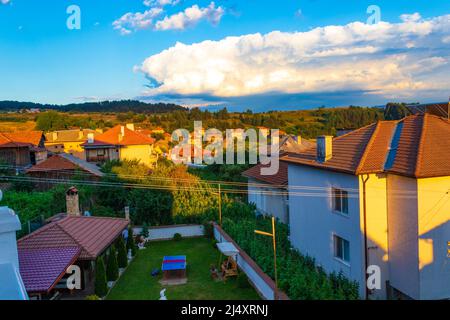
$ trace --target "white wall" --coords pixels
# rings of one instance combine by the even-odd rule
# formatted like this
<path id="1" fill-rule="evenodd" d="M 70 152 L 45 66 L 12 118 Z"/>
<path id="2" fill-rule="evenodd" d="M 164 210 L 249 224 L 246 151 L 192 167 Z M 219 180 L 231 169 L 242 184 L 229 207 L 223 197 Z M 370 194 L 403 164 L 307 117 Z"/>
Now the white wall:
<path id="1" fill-rule="evenodd" d="M 265 215 L 269 215 L 274 216 L 284 223 L 289 223 L 287 196 L 280 195 L 275 193 L 283 192 L 287 190 L 276 188 L 263 187 L 259 187 L 248 185 L 248 202 L 255 204 L 259 212 Z M 262 183 L 257 180 L 249 178 L 248 182 L 253 184 L 258 183 Z M 260 194 L 261 190 L 262 191 L 268 194 Z"/>
<path id="2" fill-rule="evenodd" d="M 414 299 L 420 299 L 419 286 L 418 257 L 418 227 L 417 214 L 418 210 L 417 193 L 417 183 L 415 179 L 394 175 L 388 175 L 388 179 L 387 183 L 388 189 L 388 224 L 390 284 L 397 289 Z"/>
<path id="3" fill-rule="evenodd" d="M 172 226 L 149 227 L 149 240 L 153 241 L 154 240 L 166 240 L 173 239 L 174 234 L 178 233 L 182 235 L 182 237 L 189 237 L 204 236 L 204 227 L 201 225 L 174 225 Z M 142 227 L 135 227 L 133 230 L 134 234 L 140 234 L 142 231 Z"/>
<path id="4" fill-rule="evenodd" d="M 360 209 L 359 192 L 353 192 L 354 198 L 349 198 L 349 215 L 345 216 L 333 212 L 331 189 L 333 187 L 344 189 L 359 190 L 359 184 L 358 177 L 350 175 L 298 165 L 288 164 L 288 176 L 289 184 L 325 188 L 321 191 L 309 191 L 317 196 L 295 195 L 296 190 L 290 189 L 289 202 L 290 224 L 290 238 L 292 243 L 301 253 L 315 258 L 317 264 L 321 265 L 327 272 L 342 272 L 348 278 L 357 281 L 360 285 L 360 294 L 362 298 L 365 293 L 365 284 L 363 238 L 360 228 Z M 344 263 L 334 257 L 333 235 L 336 234 L 350 242 L 350 263 Z"/>

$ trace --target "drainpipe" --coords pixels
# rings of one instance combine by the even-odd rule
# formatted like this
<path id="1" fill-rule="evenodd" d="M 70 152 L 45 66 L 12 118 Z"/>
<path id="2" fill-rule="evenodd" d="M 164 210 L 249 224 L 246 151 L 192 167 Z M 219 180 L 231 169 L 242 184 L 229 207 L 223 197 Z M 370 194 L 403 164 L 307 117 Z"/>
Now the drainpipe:
<path id="1" fill-rule="evenodd" d="M 362 177 L 363 187 L 363 222 L 364 240 L 364 244 L 365 266 L 364 272 L 365 278 L 365 290 L 366 300 L 368 300 L 369 294 L 369 290 L 367 286 L 367 280 L 368 258 L 368 249 L 367 228 L 367 223 L 366 202 L 366 184 L 369 179 L 370 175 L 365 175 Z"/>

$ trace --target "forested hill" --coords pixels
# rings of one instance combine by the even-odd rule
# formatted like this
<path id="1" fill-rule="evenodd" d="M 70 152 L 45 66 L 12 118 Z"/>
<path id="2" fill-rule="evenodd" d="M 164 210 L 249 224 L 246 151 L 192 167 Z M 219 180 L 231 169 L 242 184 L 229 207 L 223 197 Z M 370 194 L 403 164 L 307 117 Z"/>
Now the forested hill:
<path id="1" fill-rule="evenodd" d="M 119 101 L 113 101 L 91 102 L 73 104 L 61 105 L 42 104 L 30 102 L 6 101 L 0 101 L 0 110 L 5 111 L 16 111 L 24 109 L 30 109 L 34 108 L 55 110 L 67 112 L 125 112 L 132 111 L 136 113 L 164 113 L 179 110 L 187 110 L 183 107 L 175 104 L 157 103 L 154 104 L 142 102 L 134 100 L 121 100 Z"/>

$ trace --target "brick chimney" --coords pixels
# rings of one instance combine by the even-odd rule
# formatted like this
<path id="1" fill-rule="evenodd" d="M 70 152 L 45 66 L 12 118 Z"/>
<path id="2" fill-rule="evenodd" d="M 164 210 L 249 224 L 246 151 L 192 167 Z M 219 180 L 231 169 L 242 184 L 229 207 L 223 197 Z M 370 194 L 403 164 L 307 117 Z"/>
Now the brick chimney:
<path id="1" fill-rule="evenodd" d="M 332 143 L 333 137 L 331 136 L 320 136 L 318 137 L 317 138 L 317 161 L 323 163 L 331 159 L 332 157 Z"/>
<path id="2" fill-rule="evenodd" d="M 66 202 L 67 212 L 68 216 L 80 216 L 79 202 L 79 198 L 78 191 L 75 187 L 70 187 L 66 192 Z"/>

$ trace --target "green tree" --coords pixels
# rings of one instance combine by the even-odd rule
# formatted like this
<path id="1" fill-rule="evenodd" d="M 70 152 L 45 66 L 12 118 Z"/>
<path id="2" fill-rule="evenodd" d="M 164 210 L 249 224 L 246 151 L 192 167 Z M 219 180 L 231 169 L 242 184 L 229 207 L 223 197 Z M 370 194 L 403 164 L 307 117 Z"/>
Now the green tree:
<path id="1" fill-rule="evenodd" d="M 36 120 L 36 127 L 38 130 L 49 131 L 57 130 L 66 129 L 67 125 L 66 118 L 67 120 L 67 116 L 55 111 L 50 111 L 39 114 Z"/>
<path id="2" fill-rule="evenodd" d="M 116 243 L 118 255 L 117 258 L 118 266 L 119 268 L 123 268 L 127 267 L 128 263 L 127 252 L 126 247 L 124 241 L 122 237 L 119 237 L 117 244 Z"/>
<path id="3" fill-rule="evenodd" d="M 108 259 L 106 273 L 108 282 L 109 281 L 113 281 L 117 280 L 119 276 L 118 267 L 117 257 L 117 253 L 114 246 L 111 246 L 109 256 L 108 254 Z"/>
<path id="4" fill-rule="evenodd" d="M 104 297 L 107 293 L 108 291 L 106 274 L 105 269 L 104 261 L 102 257 L 98 257 L 96 261 L 95 268 L 95 294 L 100 297 Z"/>

